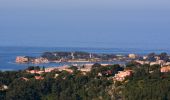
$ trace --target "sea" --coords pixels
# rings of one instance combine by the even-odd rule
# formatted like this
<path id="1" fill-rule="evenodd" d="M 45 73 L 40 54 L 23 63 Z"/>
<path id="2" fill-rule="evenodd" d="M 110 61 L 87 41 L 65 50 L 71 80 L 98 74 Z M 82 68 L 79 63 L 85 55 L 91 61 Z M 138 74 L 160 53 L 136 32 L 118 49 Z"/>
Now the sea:
<path id="1" fill-rule="evenodd" d="M 64 51 L 82 51 L 92 53 L 98 53 L 115 54 L 119 54 L 124 55 L 128 54 L 133 53 L 141 55 L 145 55 L 152 52 L 158 53 L 165 52 L 169 54 L 170 54 L 170 49 L 151 49 L 127 48 L 97 48 L 79 47 L 0 47 L 0 70 L 3 71 L 17 70 L 21 70 L 25 69 L 29 66 L 33 66 L 50 67 L 56 67 L 65 65 L 69 65 L 76 64 L 74 63 L 57 63 L 39 64 L 19 64 L 15 63 L 15 58 L 18 56 L 27 56 L 38 57 L 42 55 L 44 51 L 45 52 Z M 123 62 L 101 62 L 103 63 L 118 64 Z M 85 63 L 75 63 L 77 64 L 83 64 Z"/>

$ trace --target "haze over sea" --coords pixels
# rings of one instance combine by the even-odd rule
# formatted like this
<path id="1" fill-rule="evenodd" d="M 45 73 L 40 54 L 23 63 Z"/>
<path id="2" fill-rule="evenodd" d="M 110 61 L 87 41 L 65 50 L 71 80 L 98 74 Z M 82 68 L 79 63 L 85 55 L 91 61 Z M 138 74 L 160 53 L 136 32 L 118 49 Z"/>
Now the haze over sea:
<path id="1" fill-rule="evenodd" d="M 142 55 L 147 54 L 153 52 L 157 53 L 166 52 L 170 54 L 170 49 L 147 49 L 129 48 L 96 48 L 88 48 L 82 47 L 84 48 L 76 47 L 0 47 L 0 70 L 17 70 L 24 69 L 33 64 L 16 64 L 15 61 L 16 56 L 41 56 L 42 53 L 48 51 L 83 51 L 93 53 L 101 53 L 118 54 L 126 54 L 133 53 Z M 47 67 L 54 66 L 61 66 L 67 64 L 72 64 L 70 63 L 50 63 L 48 64 L 38 64 L 38 65 Z M 117 63 L 119 62 L 115 62 L 113 63 Z M 34 65 L 36 65 L 35 63 Z"/>
<path id="2" fill-rule="evenodd" d="M 170 5 L 170 0 L 103 0 L 49 0 L 51 1 L 43 0 L 0 0 L 0 46 L 19 46 L 17 47 L 0 47 L 0 70 L 11 70 L 24 69 L 29 65 L 25 64 L 21 65 L 14 63 L 16 56 L 28 55 L 29 56 L 40 56 L 43 52 L 48 51 L 84 51 L 98 53 L 121 53 L 125 54 L 130 53 L 144 54 L 152 52 L 157 52 L 159 53 L 165 51 L 170 54 L 170 49 L 161 49 L 164 48 L 169 48 L 170 42 Z M 49 63 L 51 64 L 42 64 L 45 66 L 59 66 L 60 64 Z M 24 46 L 35 46 L 33 47 L 22 47 Z M 45 46 L 47 47 L 40 47 Z M 75 48 L 68 48 L 73 47 Z"/>

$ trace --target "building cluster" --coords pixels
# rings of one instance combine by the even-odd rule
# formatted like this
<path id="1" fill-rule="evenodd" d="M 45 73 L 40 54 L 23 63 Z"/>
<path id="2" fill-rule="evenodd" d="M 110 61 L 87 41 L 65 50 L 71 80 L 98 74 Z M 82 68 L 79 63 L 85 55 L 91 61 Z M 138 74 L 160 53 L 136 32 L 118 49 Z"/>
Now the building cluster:
<path id="1" fill-rule="evenodd" d="M 136 62 L 143 65 L 144 64 L 148 64 L 152 66 L 153 65 L 161 65 L 161 67 L 170 65 L 170 62 L 167 62 L 163 60 L 150 61 L 136 60 L 134 61 Z"/>
<path id="2" fill-rule="evenodd" d="M 128 57 L 132 59 L 134 61 L 138 63 L 144 65 L 142 64 L 156 65 L 157 64 L 163 66 L 161 67 L 170 65 L 170 56 L 168 54 L 164 53 L 158 54 L 158 55 L 154 53 L 152 53 L 147 55 L 141 56 L 133 54 L 129 54 L 129 56 Z"/>
<path id="3" fill-rule="evenodd" d="M 152 66 L 153 65 L 158 65 L 165 66 L 170 65 L 170 62 L 165 62 L 164 60 L 150 61 L 145 61 L 135 60 L 135 62 L 136 62 L 143 65 L 144 64 L 148 64 Z"/>
<path id="4" fill-rule="evenodd" d="M 59 71 L 67 71 L 69 73 L 73 73 L 73 70 L 69 68 L 71 67 L 69 66 L 60 66 L 62 67 L 57 67 L 45 68 L 44 72 L 43 70 L 27 70 L 28 73 L 35 74 L 39 74 L 51 72 L 56 70 Z M 124 81 L 127 77 L 129 77 L 133 75 L 133 70 L 126 69 L 122 71 L 120 71 L 116 74 L 113 76 L 113 80 L 116 81 L 120 81 L 120 82 Z M 93 64 L 86 64 L 80 67 L 77 66 L 78 70 L 79 70 L 85 75 L 89 72 L 91 71 Z M 160 72 L 165 73 L 170 72 L 170 66 L 165 66 L 160 68 Z M 40 80 L 44 79 L 43 77 L 39 76 L 35 76 L 35 79 Z M 111 74 L 113 73 L 109 70 L 105 72 L 106 76 L 107 74 Z M 98 76 L 103 76 L 103 73 L 98 73 Z M 23 80 L 28 81 L 28 79 L 24 78 L 22 78 Z M 58 77 L 59 74 L 56 74 L 55 77 Z M 107 64 L 103 64 L 103 66 L 107 66 Z"/>
<path id="5" fill-rule="evenodd" d="M 33 74 L 39 74 L 51 72 L 56 70 L 59 71 L 66 71 L 70 73 L 73 73 L 73 70 L 69 68 L 72 66 L 64 65 L 64 66 L 56 67 L 51 67 L 38 70 L 36 69 L 30 70 L 26 70 L 26 72 Z M 73 66 L 77 67 L 79 71 L 84 72 L 90 72 L 93 65 L 94 64 L 83 64 L 81 65 L 73 64 Z M 100 64 L 103 66 L 107 66 L 109 64 Z"/>
<path id="6" fill-rule="evenodd" d="M 54 67 L 52 67 L 41 69 L 40 69 L 36 70 L 38 69 L 26 70 L 26 72 L 33 74 L 37 74 L 48 73 L 56 70 L 61 71 L 66 70 L 64 71 L 68 71 L 72 72 L 69 70 L 69 66 L 65 65 L 67 66 Z"/>
<path id="7" fill-rule="evenodd" d="M 161 65 L 161 69 L 159 70 L 163 73 L 166 72 L 170 72 L 170 62 L 169 58 L 170 58 L 166 53 L 163 53 L 159 55 L 154 54 L 150 54 L 142 56 L 134 54 L 122 55 L 110 55 L 105 54 L 99 55 L 90 53 L 82 52 L 46 52 L 48 53 L 44 53 L 42 57 L 38 58 L 32 58 L 30 59 L 29 57 L 21 56 L 17 57 L 16 60 L 17 63 L 25 63 L 30 61 L 30 60 L 34 63 L 47 63 L 51 61 L 53 58 L 53 61 L 57 61 L 55 60 L 57 59 L 69 62 L 90 61 L 88 60 L 94 61 L 98 60 L 99 61 L 105 60 L 104 59 L 108 61 L 117 60 L 123 60 L 128 62 L 129 61 L 134 61 L 138 63 L 143 65 L 144 64 L 154 65 L 156 64 Z M 55 67 L 45 68 L 42 70 L 27 70 L 28 73 L 37 74 L 47 73 L 50 72 L 57 70 L 58 71 L 66 71 L 70 73 L 73 73 L 73 70 L 69 68 L 71 67 L 66 65 L 67 66 Z M 120 71 L 112 78 L 117 81 L 122 81 L 133 74 L 133 71 L 131 70 L 123 70 L 125 71 Z M 78 70 L 82 72 L 84 74 L 91 71 L 93 64 L 85 64 L 81 66 L 79 65 L 74 65 L 72 66 L 76 66 Z M 35 79 L 44 79 L 41 77 L 35 77 Z M 102 66 L 106 66 L 109 64 L 102 64 Z M 97 75 L 101 76 L 102 74 L 100 73 Z M 105 73 L 109 73 L 109 70 L 108 72 Z M 54 76 L 57 77 L 58 75 Z"/>

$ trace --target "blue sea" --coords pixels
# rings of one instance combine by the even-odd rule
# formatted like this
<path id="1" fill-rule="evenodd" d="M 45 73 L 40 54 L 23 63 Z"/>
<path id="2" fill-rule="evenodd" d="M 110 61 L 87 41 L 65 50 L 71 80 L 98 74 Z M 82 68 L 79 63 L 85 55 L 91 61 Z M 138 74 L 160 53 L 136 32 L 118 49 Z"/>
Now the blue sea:
<path id="1" fill-rule="evenodd" d="M 116 54 L 126 54 L 133 53 L 143 55 L 153 52 L 157 53 L 166 52 L 169 54 L 170 54 L 170 49 L 145 49 L 127 48 L 89 48 L 69 47 L 0 47 L 0 70 L 4 71 L 5 70 L 21 70 L 27 68 L 29 66 L 33 65 L 37 66 L 52 67 L 60 66 L 65 65 L 74 64 L 72 63 L 57 63 L 39 64 L 19 64 L 15 63 L 15 60 L 16 56 L 37 56 L 41 56 L 43 52 L 50 51 L 83 51 L 93 53 L 99 53 Z M 122 63 L 120 62 L 111 62 L 114 63 Z M 105 63 L 107 62 L 102 62 Z M 81 64 L 80 62 L 79 64 Z"/>

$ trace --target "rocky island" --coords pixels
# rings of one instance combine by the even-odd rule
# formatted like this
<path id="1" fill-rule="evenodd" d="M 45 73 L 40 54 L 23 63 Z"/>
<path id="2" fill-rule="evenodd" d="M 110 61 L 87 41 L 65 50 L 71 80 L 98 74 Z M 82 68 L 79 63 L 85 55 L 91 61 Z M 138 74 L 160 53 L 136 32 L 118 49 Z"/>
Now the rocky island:
<path id="1" fill-rule="evenodd" d="M 48 59 L 41 57 L 37 58 L 26 56 L 18 56 L 17 55 L 16 60 L 15 62 L 20 64 L 29 63 L 33 63 L 38 64 L 43 63 L 47 63 L 50 61 Z"/>

